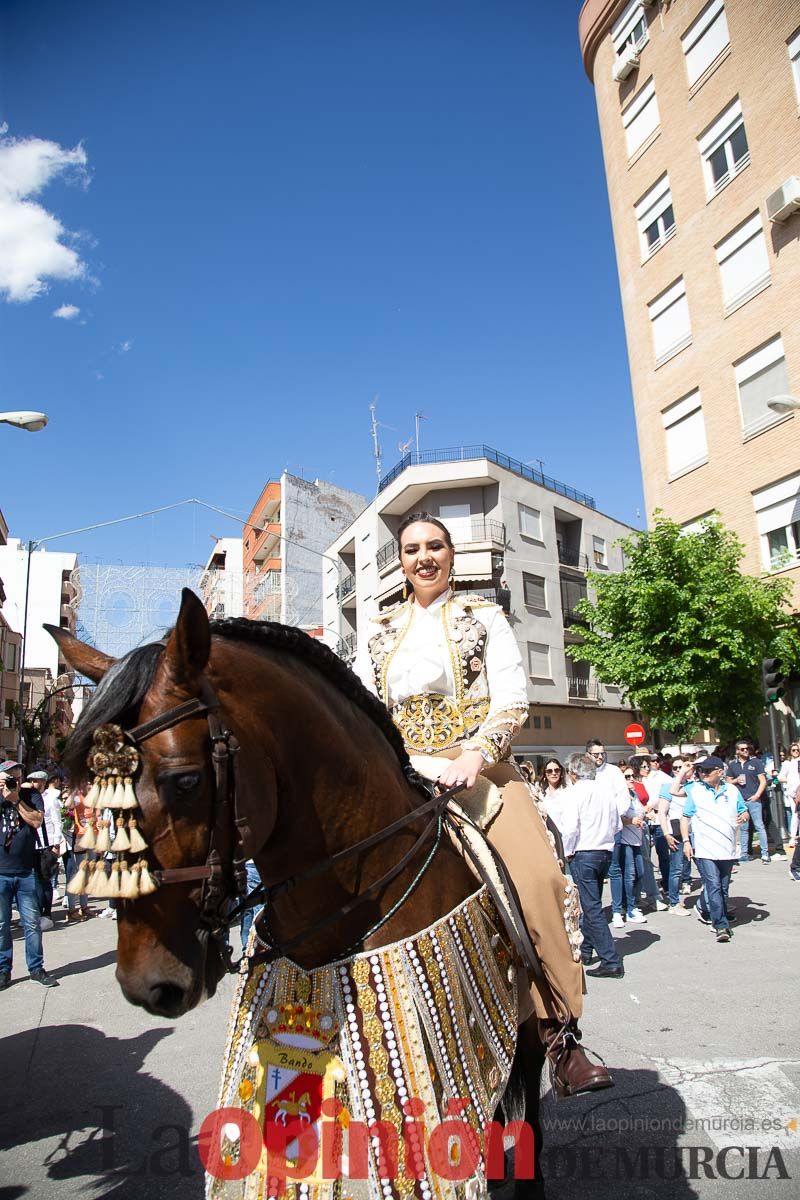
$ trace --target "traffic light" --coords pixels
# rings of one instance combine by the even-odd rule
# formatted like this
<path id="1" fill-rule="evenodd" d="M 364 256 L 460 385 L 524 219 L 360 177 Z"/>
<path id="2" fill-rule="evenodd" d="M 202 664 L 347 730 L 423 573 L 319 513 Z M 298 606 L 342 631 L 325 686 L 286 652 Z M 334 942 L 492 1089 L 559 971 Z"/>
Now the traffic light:
<path id="1" fill-rule="evenodd" d="M 786 681 L 780 660 L 776 658 L 763 658 L 762 663 L 762 687 L 765 700 L 768 705 L 776 703 L 784 693 Z"/>

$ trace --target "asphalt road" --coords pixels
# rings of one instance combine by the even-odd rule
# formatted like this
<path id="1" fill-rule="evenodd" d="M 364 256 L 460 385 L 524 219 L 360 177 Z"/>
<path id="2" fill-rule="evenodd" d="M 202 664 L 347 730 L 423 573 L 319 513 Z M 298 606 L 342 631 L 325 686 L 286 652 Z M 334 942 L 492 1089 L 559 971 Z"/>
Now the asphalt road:
<path id="1" fill-rule="evenodd" d="M 797 944 L 800 886 L 792 882 L 785 862 L 742 865 L 733 880 L 732 899 L 737 918 L 733 942 L 721 946 L 698 921 L 654 913 L 645 925 L 617 932 L 627 971 L 624 980 L 590 980 L 583 1023 L 585 1043 L 601 1054 L 614 1072 L 616 1088 L 593 1097 L 555 1103 L 549 1093 L 544 1102 L 545 1142 L 539 1153 L 548 1175 L 547 1200 L 612 1200 L 656 1196 L 679 1200 L 716 1197 L 785 1200 L 800 1195 L 800 1053 L 798 1049 Z M 94 1197 L 202 1200 L 203 1180 L 193 1143 L 202 1119 L 214 1107 L 232 985 L 228 980 L 214 999 L 176 1023 L 154 1019 L 125 1003 L 114 979 L 115 922 L 97 919 L 67 928 L 61 914 L 55 930 L 44 935 L 46 966 L 60 979 L 60 988 L 48 990 L 27 980 L 22 942 L 15 932 L 15 973 L 12 987 L 0 995 L 3 1026 L 0 1044 L 0 1200 Z"/>

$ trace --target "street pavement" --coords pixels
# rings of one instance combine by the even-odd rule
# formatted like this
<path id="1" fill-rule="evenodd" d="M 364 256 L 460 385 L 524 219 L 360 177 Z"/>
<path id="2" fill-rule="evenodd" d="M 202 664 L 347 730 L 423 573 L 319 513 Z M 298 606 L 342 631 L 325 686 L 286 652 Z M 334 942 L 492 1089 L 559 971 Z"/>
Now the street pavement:
<path id="1" fill-rule="evenodd" d="M 603 1056 L 616 1077 L 614 1090 L 556 1104 L 549 1092 L 544 1101 L 544 1144 L 539 1153 L 548 1175 L 547 1200 L 613 1200 L 656 1196 L 679 1200 L 714 1197 L 783 1200 L 800 1195 L 800 1053 L 798 1049 L 797 946 L 800 885 L 791 881 L 786 861 L 766 867 L 757 861 L 741 866 L 732 881 L 735 938 L 722 946 L 700 922 L 663 913 L 650 915 L 647 924 L 615 932 L 627 971 L 622 981 L 589 979 L 583 1028 L 585 1044 Z M 69 928 L 59 907 L 56 930 L 45 934 L 45 963 L 62 985 L 51 991 L 27 980 L 21 936 L 15 930 L 13 986 L 0 995 L 4 1017 L 0 1056 L 0 1200 L 95 1197 L 201 1200 L 204 1180 L 195 1149 L 198 1127 L 215 1104 L 232 987 L 228 978 L 213 999 L 175 1023 L 153 1018 L 125 1003 L 114 979 L 116 923 L 98 918 Z"/>

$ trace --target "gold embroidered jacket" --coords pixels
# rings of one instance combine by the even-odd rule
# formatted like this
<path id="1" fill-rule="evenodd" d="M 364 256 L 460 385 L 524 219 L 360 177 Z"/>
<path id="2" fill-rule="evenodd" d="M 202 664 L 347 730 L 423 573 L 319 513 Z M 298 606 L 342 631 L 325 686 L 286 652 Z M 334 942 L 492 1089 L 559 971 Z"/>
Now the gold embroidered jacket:
<path id="1" fill-rule="evenodd" d="M 526 679 L 517 643 L 501 608 L 485 601 L 457 597 L 446 592 L 426 609 L 410 600 L 371 619 L 360 643 L 354 668 L 364 684 L 388 706 L 410 752 L 434 754 L 455 746 L 480 749 L 488 763 L 496 762 L 508 756 L 512 741 L 528 713 Z"/>

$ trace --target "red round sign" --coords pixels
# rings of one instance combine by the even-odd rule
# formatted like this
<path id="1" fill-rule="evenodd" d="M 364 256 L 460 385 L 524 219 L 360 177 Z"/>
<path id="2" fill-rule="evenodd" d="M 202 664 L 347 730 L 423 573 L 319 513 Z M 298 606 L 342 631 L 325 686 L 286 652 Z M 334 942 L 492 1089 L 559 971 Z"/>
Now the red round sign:
<path id="1" fill-rule="evenodd" d="M 625 728 L 624 734 L 625 740 L 630 744 L 636 746 L 641 744 L 645 739 L 645 729 L 639 724 L 632 724 Z"/>

